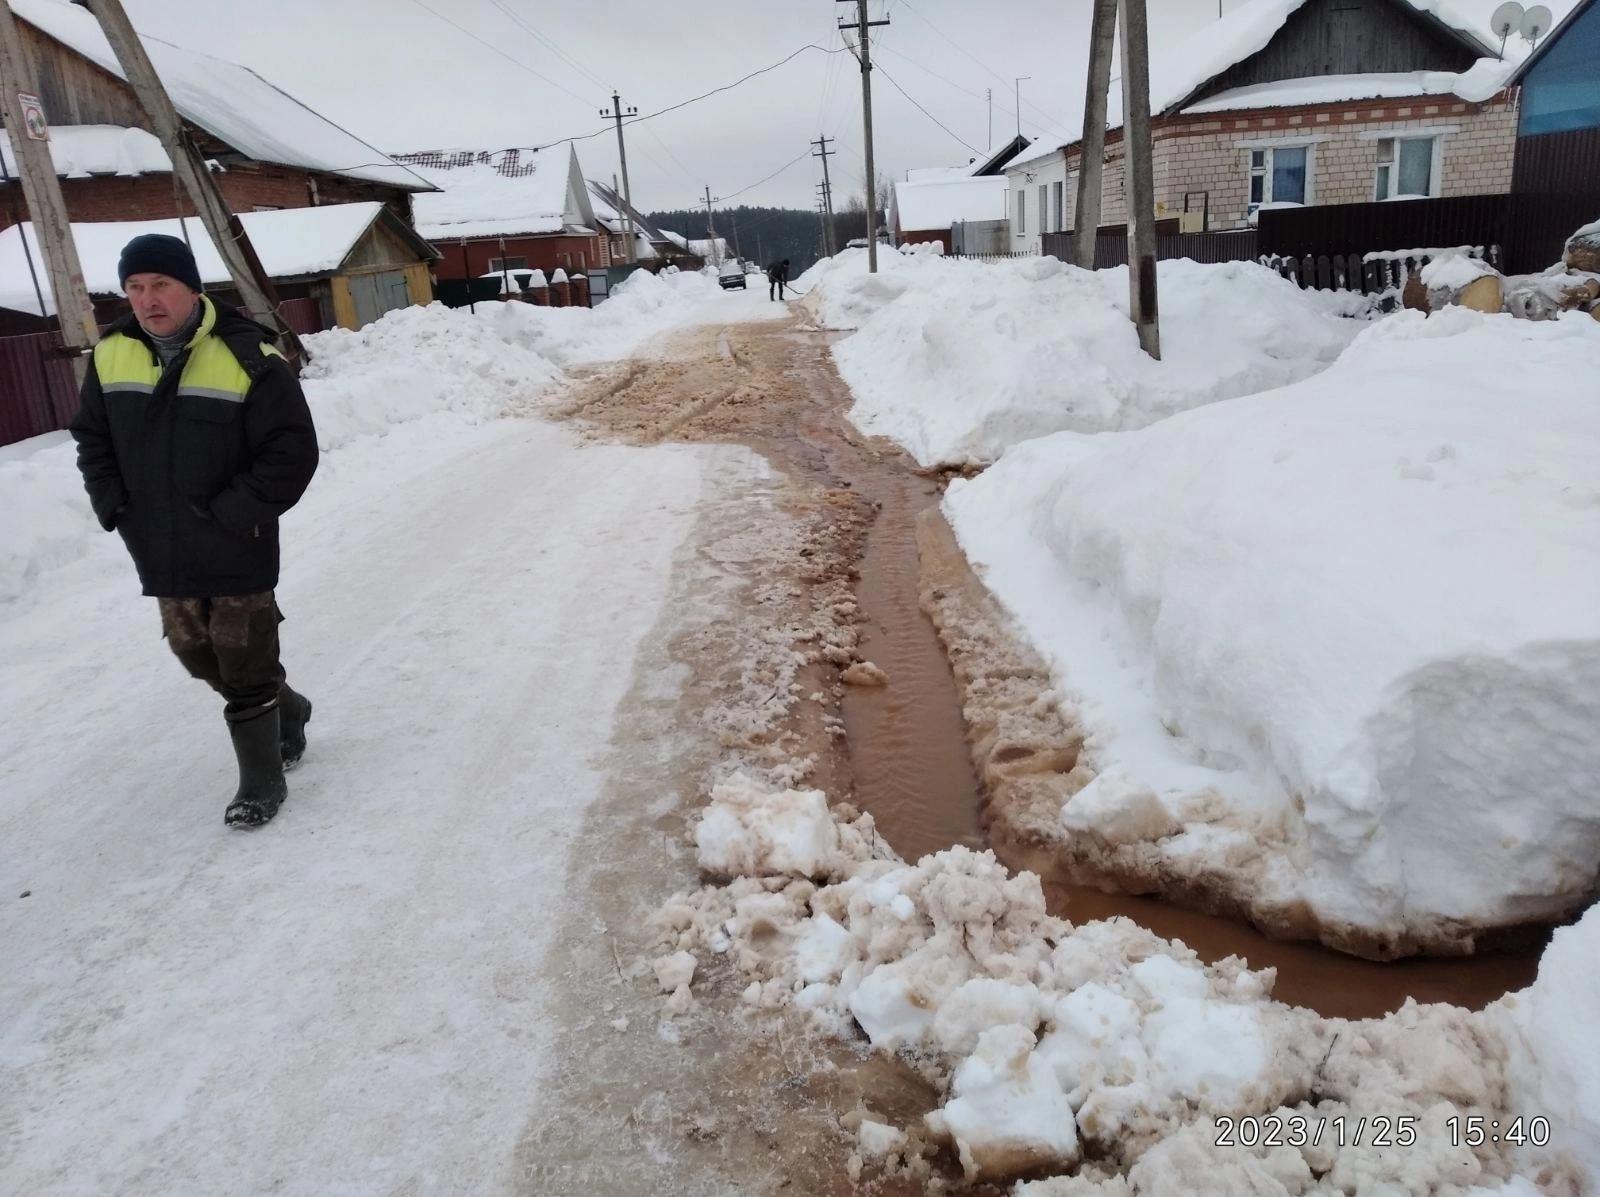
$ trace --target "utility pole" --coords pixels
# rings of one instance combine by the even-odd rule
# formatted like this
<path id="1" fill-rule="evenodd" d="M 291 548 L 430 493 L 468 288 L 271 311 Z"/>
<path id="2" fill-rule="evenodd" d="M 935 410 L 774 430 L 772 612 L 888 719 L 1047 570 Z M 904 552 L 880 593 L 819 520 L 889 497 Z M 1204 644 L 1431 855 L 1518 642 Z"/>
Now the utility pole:
<path id="1" fill-rule="evenodd" d="M 819 211 L 823 222 L 823 232 L 822 255 L 826 257 L 832 257 L 835 251 L 831 226 L 831 197 L 828 185 L 824 183 L 816 184 L 816 191 L 820 207 Z"/>
<path id="2" fill-rule="evenodd" d="M 867 232 L 869 273 L 877 273 L 876 205 L 877 201 L 874 156 L 871 87 L 870 28 L 891 24 L 887 19 L 872 21 L 868 19 L 868 0 L 854 0 L 857 6 L 857 19 L 856 23 L 842 22 L 839 27 L 844 30 L 854 29 L 858 32 L 859 45 L 853 49 L 861 68 L 862 78 L 864 122 L 864 146 L 867 198 Z M 846 4 L 852 0 L 836 0 Z"/>
<path id="3" fill-rule="evenodd" d="M 730 209 L 730 216 L 733 250 L 736 258 L 742 258 L 742 252 L 739 245 L 739 238 L 737 230 L 737 225 L 736 210 Z"/>
<path id="4" fill-rule="evenodd" d="M 835 253 L 833 221 L 834 217 L 831 196 L 831 184 L 827 159 L 838 152 L 827 149 L 828 143 L 836 140 L 820 134 L 819 138 L 809 144 L 820 148 L 812 155 L 821 159 L 824 179 L 823 184 L 823 191 L 825 207 L 825 238 L 824 253 L 830 257 Z"/>
<path id="5" fill-rule="evenodd" d="M 1109 87 L 1116 32 L 1118 0 L 1095 0 L 1092 18 L 1089 65 L 1075 212 L 1075 264 L 1088 271 L 1094 269 L 1097 232 L 1102 213 L 1104 152 Z"/>
<path id="6" fill-rule="evenodd" d="M 86 354 L 98 340 L 98 327 L 83 276 L 64 201 L 49 148 L 48 129 L 32 78 L 24 74 L 25 66 L 18 29 L 7 0 L 0 0 L 0 105 L 33 227 L 45 259 L 63 343 L 72 351 L 75 377 L 81 383 L 87 368 Z M 25 250 L 31 254 L 23 228 L 18 229 Z"/>
<path id="7" fill-rule="evenodd" d="M 1020 83 L 1023 81 L 1029 81 L 1033 77 L 1015 77 L 1014 82 L 1014 87 L 1015 91 L 1014 100 L 1016 108 L 1016 126 L 1017 136 L 1021 137 L 1020 90 Z"/>
<path id="8" fill-rule="evenodd" d="M 713 202 L 709 186 L 707 184 L 704 197 L 707 213 L 708 231 L 714 264 L 720 267 L 721 263 L 717 245 L 717 236 L 714 223 Z"/>
<path id="9" fill-rule="evenodd" d="M 986 96 L 988 119 L 987 148 L 993 150 L 993 117 L 992 88 L 986 88 Z"/>
<path id="10" fill-rule="evenodd" d="M 1128 225 L 1130 308 L 1142 350 L 1159 361 L 1160 349 L 1149 76 L 1147 12 L 1145 0 L 1121 0 L 1122 62 L 1126 159 L 1125 170 Z"/>
<path id="11" fill-rule="evenodd" d="M 226 265 L 248 313 L 276 328 L 291 364 L 298 369 L 305 356 L 297 335 L 278 314 L 279 301 L 274 285 L 261 264 L 241 221 L 229 208 L 201 153 L 184 126 L 119 0 L 86 0 L 119 62 L 121 69 L 169 156 L 174 171 Z"/>
<path id="12" fill-rule="evenodd" d="M 627 234 L 628 262 L 633 263 L 637 262 L 636 239 L 632 217 L 631 191 L 626 161 L 623 127 L 623 117 L 637 114 L 637 107 L 623 108 L 619 95 L 614 90 L 612 111 L 600 110 L 601 118 L 615 120 L 623 189 L 622 194 L 625 206 L 624 221 Z"/>

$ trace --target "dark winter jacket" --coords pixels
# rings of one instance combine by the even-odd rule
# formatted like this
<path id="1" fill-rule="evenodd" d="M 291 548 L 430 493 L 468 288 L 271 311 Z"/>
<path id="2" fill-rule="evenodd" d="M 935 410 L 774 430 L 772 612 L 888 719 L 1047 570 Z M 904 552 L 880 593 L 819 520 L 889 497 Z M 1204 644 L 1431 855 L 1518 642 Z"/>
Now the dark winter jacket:
<path id="1" fill-rule="evenodd" d="M 771 263 L 766 272 L 770 282 L 774 283 L 788 281 L 789 265 L 788 260 Z"/>
<path id="2" fill-rule="evenodd" d="M 201 297 L 205 315 L 188 347 L 163 370 L 151 341 L 131 314 L 118 322 L 96 348 L 82 388 L 80 411 L 71 426 L 89 499 L 103 527 L 120 532 L 135 563 L 146 595 L 166 597 L 207 597 L 265 592 L 277 585 L 279 566 L 278 518 L 299 500 L 317 467 L 318 451 L 314 426 L 298 380 L 271 342 L 272 333 L 235 310 Z"/>

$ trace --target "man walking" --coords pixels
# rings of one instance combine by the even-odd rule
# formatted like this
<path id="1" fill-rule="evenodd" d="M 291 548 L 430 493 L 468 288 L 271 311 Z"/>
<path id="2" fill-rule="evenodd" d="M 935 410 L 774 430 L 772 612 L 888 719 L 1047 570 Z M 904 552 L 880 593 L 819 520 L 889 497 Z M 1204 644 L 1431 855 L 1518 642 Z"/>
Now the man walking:
<path id="1" fill-rule="evenodd" d="M 785 299 L 784 293 L 789 271 L 790 263 L 787 258 L 769 265 L 766 272 L 769 279 L 769 301 Z"/>
<path id="2" fill-rule="evenodd" d="M 205 296 L 193 255 L 179 238 L 148 233 L 128 242 L 119 261 L 119 279 L 133 309 L 96 345 L 71 430 L 78 446 L 78 464 L 101 526 L 122 535 L 146 595 L 157 597 L 164 636 L 185 668 L 220 694 L 239 769 L 239 787 L 224 816 L 228 826 L 258 827 L 272 819 L 288 794 L 284 773 L 304 752 L 311 702 L 288 687 L 279 658 L 278 624 L 282 618 L 273 596 L 279 569 L 278 518 L 300 499 L 317 467 L 318 447 L 311 415 L 295 375 L 272 343 L 273 332 Z"/>

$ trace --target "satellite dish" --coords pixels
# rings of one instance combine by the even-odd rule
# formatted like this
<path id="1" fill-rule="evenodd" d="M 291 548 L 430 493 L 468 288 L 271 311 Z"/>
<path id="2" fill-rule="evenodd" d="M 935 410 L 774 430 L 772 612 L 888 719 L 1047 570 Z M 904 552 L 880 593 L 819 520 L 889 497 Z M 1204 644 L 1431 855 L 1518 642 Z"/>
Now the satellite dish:
<path id="1" fill-rule="evenodd" d="M 1521 28 L 1525 13 L 1523 5 L 1515 0 L 1507 0 L 1495 10 L 1490 19 L 1491 30 L 1501 40 L 1501 49 L 1500 56 L 1503 61 L 1506 42 L 1512 32 L 1516 32 Z"/>
<path id="2" fill-rule="evenodd" d="M 1552 27 L 1553 17 L 1550 9 L 1543 5 L 1537 5 L 1524 13 L 1520 29 L 1523 37 L 1536 46 L 1538 42 Z"/>

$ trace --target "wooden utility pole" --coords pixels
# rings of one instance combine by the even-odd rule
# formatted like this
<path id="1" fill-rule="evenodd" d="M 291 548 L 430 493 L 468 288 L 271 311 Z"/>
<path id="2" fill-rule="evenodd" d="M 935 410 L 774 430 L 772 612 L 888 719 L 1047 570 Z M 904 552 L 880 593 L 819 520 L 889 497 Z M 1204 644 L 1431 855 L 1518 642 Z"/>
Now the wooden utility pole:
<path id="1" fill-rule="evenodd" d="M 287 358 L 298 368 L 305 354 L 294 332 L 279 316 L 276 289 L 259 261 L 240 219 L 230 210 L 192 137 L 187 132 L 119 0 L 85 0 L 115 53 L 123 73 L 172 162 L 173 169 L 218 250 L 251 317 L 275 327 L 284 344 Z"/>
<path id="2" fill-rule="evenodd" d="M 862 79 L 864 123 L 864 149 L 866 178 L 868 263 L 869 273 L 877 273 L 876 205 L 877 201 L 874 155 L 871 86 L 870 28 L 891 24 L 887 19 L 872 21 L 868 19 L 868 0 L 853 0 L 857 4 L 857 19 L 854 23 L 842 22 L 839 27 L 843 30 L 856 30 L 860 43 L 853 50 L 861 66 Z M 852 0 L 837 0 L 849 4 Z"/>
<path id="3" fill-rule="evenodd" d="M 1091 54 L 1088 74 L 1076 201 L 1074 259 L 1082 269 L 1094 269 L 1097 232 L 1102 213 L 1104 152 L 1109 87 L 1116 33 L 1118 0 L 1095 0 L 1090 41 Z"/>
<path id="4" fill-rule="evenodd" d="M 80 384 L 87 368 L 86 354 L 98 340 L 98 329 L 48 142 L 48 129 L 34 80 L 27 75 L 17 26 L 7 0 L 0 0 L 0 107 L 35 234 L 45 258 L 56 313 L 64 343 L 73 353 L 74 371 Z M 29 248 L 24 230 L 19 229 L 25 251 Z"/>
<path id="5" fill-rule="evenodd" d="M 1020 83 L 1023 81 L 1029 81 L 1033 77 L 1014 77 L 1014 84 L 1015 92 L 1014 97 L 1014 101 L 1016 108 L 1017 136 L 1021 138 L 1020 89 Z"/>
<path id="6" fill-rule="evenodd" d="M 1160 360 L 1160 350 L 1149 72 L 1146 0 L 1120 0 L 1122 23 L 1122 59 L 1126 196 L 1128 213 L 1128 247 L 1131 311 L 1142 349 L 1153 358 Z"/>
<path id="7" fill-rule="evenodd" d="M 716 242 L 717 238 L 714 223 L 713 201 L 709 186 L 707 184 L 704 198 L 707 212 L 708 232 L 714 264 L 720 267 L 720 256 Z"/>
<path id="8" fill-rule="evenodd" d="M 835 234 L 833 225 L 834 215 L 831 197 L 831 183 L 828 164 L 828 158 L 837 152 L 828 149 L 828 142 L 836 140 L 820 134 L 819 138 L 809 144 L 820 148 L 812 155 L 821 159 L 824 179 L 823 184 L 823 194 L 825 209 L 825 239 L 824 251 L 825 255 L 831 257 L 837 252 L 834 242 Z"/>
<path id="9" fill-rule="evenodd" d="M 622 180 L 622 196 L 625 206 L 623 216 L 627 233 L 628 261 L 632 263 L 637 261 L 636 250 L 636 240 L 632 218 L 631 192 L 626 161 L 623 128 L 623 117 L 637 114 L 637 107 L 630 107 L 625 110 L 621 104 L 620 95 L 614 92 L 612 111 L 600 110 L 601 118 L 615 120 Z"/>

